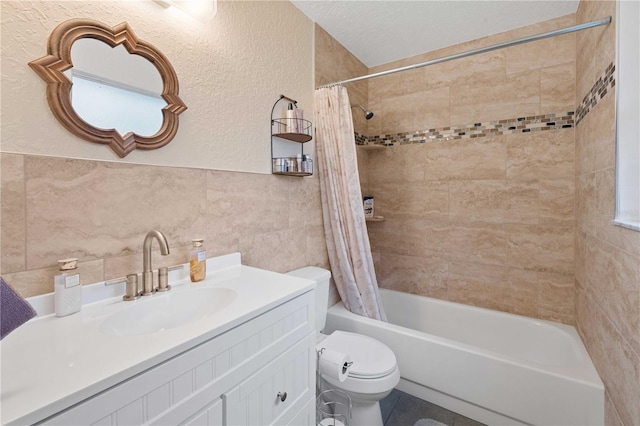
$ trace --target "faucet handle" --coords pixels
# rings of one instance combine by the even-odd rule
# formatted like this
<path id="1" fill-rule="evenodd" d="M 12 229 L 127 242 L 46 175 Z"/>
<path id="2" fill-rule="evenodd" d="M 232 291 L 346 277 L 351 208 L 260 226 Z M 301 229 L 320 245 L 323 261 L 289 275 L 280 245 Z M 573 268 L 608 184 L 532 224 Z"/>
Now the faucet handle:
<path id="1" fill-rule="evenodd" d="M 123 296 L 123 300 L 128 301 L 134 300 L 140 297 L 140 293 L 138 291 L 138 274 L 129 274 L 125 277 L 121 277 L 106 281 L 105 282 L 105 286 L 111 286 L 119 284 L 126 284 L 125 289 L 125 295 Z"/>
<path id="2" fill-rule="evenodd" d="M 140 297 L 140 294 L 138 290 L 138 274 L 128 274 L 126 278 L 126 291 L 124 297 L 123 295 L 123 300 L 128 301 L 134 300 Z"/>
<path id="3" fill-rule="evenodd" d="M 105 281 L 104 284 L 106 286 L 112 286 L 114 285 L 126 283 L 126 277 L 119 277 L 117 278 Z"/>
<path id="4" fill-rule="evenodd" d="M 168 276 L 169 268 L 165 267 L 160 267 L 158 270 L 158 287 L 157 291 L 160 292 L 165 292 L 171 289 L 171 287 L 168 283 Z"/>

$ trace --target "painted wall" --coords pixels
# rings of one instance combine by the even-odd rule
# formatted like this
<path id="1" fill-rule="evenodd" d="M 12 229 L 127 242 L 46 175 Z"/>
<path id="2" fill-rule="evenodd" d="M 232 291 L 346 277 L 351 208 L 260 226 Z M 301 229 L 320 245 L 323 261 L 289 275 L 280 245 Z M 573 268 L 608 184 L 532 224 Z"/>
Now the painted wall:
<path id="1" fill-rule="evenodd" d="M 571 324 L 574 320 L 574 263 L 575 131 L 574 127 L 576 34 L 563 36 L 379 78 L 369 80 L 369 106 L 377 114 L 368 124 L 369 141 L 395 144 L 379 150 L 361 151 L 366 157 L 367 192 L 375 197 L 375 214 L 384 216 L 387 220 L 368 224 L 379 283 L 382 287 Z M 375 72 L 424 61 L 575 24 L 575 14 L 370 69 Z"/>
<path id="2" fill-rule="evenodd" d="M 606 388 L 605 424 L 610 425 L 636 425 L 640 416 L 640 232 L 619 227 L 612 224 L 615 202 L 615 94 L 609 85 L 604 96 L 595 99 L 576 128 L 576 186 L 577 224 L 575 237 L 576 255 L 576 301 L 577 327 Z M 585 104 L 591 99 L 590 91 L 597 86 L 598 79 L 607 75 L 607 70 L 615 61 L 616 1 L 582 1 L 577 12 L 577 22 L 587 22 L 611 15 L 615 19 L 611 25 L 579 33 L 577 39 L 576 77 L 578 101 Z"/>
<path id="3" fill-rule="evenodd" d="M 267 174 L 270 170 L 270 110 L 280 92 L 298 99 L 311 117 L 313 106 L 313 24 L 288 2 L 220 2 L 216 18 L 208 25 L 180 15 L 173 15 L 153 2 L 2 2 L 2 114 L 0 274 L 25 297 L 52 291 L 57 258 L 79 257 L 82 282 L 87 284 L 141 270 L 143 236 L 153 228 L 166 233 L 172 253 L 167 258 L 154 253 L 154 267 L 187 262 L 191 238 L 204 237 L 209 256 L 240 251 L 246 264 L 282 272 L 307 265 L 328 266 L 321 212 L 318 179 L 284 177 Z M 48 34 L 59 22 L 74 17 L 91 18 L 113 25 L 126 19 L 139 37 L 154 44 L 172 61 L 181 82 L 180 94 L 189 108 L 181 117 L 180 128 L 174 141 L 160 150 L 134 153 L 121 161 L 108 148 L 80 140 L 63 129 L 51 114 L 45 96 L 45 85 L 26 63 L 45 54 Z"/>
<path id="4" fill-rule="evenodd" d="M 271 107 L 281 92 L 296 99 L 311 118 L 313 109 L 313 23 L 287 1 L 219 1 L 217 16 L 205 24 L 173 9 L 164 9 L 153 1 L 111 2 L 73 1 L 3 1 L 1 5 L 3 62 L 2 85 L 3 132 L 1 150 L 7 152 L 112 161 L 119 159 L 109 148 L 89 143 L 69 134 L 52 116 L 45 98 L 45 83 L 27 66 L 27 62 L 46 55 L 46 42 L 51 31 L 61 22 L 71 18 L 91 18 L 112 26 L 126 20 L 139 38 L 152 44 L 166 55 L 176 70 L 180 84 L 180 96 L 189 109 L 180 116 L 180 128 L 174 140 L 163 149 L 147 152 L 135 151 L 121 162 L 182 167 L 269 173 L 271 169 L 269 136 Z"/>

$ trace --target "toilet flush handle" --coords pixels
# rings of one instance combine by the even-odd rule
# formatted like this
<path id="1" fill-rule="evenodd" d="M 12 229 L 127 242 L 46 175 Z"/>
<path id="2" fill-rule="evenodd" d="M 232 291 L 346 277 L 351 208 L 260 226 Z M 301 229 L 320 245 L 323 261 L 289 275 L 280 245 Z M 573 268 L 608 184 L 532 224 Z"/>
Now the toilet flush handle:
<path id="1" fill-rule="evenodd" d="M 284 402 L 286 400 L 287 396 L 287 392 L 278 392 L 277 397 L 281 400 L 279 401 Z"/>

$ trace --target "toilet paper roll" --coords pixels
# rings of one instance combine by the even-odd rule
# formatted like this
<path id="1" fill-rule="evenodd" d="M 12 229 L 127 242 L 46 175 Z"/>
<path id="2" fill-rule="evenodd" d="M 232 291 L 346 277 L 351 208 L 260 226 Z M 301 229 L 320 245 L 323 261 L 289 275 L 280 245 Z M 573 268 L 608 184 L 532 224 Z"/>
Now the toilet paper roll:
<path id="1" fill-rule="evenodd" d="M 320 352 L 319 359 L 318 371 L 324 376 L 331 378 L 336 379 L 340 382 L 344 382 L 348 376 L 352 364 L 348 354 L 327 350 L 325 349 Z"/>

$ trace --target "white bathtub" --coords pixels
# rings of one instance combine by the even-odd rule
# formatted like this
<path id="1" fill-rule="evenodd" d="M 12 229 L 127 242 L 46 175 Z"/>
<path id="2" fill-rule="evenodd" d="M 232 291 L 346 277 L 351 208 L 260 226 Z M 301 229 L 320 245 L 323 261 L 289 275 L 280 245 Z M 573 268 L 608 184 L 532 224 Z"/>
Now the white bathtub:
<path id="1" fill-rule="evenodd" d="M 532 424 L 537 425 L 604 425 L 604 387 L 575 329 L 571 326 L 388 290 L 380 289 L 389 324 L 351 314 L 340 302 L 329 309 L 325 331 L 343 330 L 361 333 L 375 338 L 388 345 L 396 354 L 402 377 L 399 389 L 418 397 L 487 424 L 502 425 Z"/>

